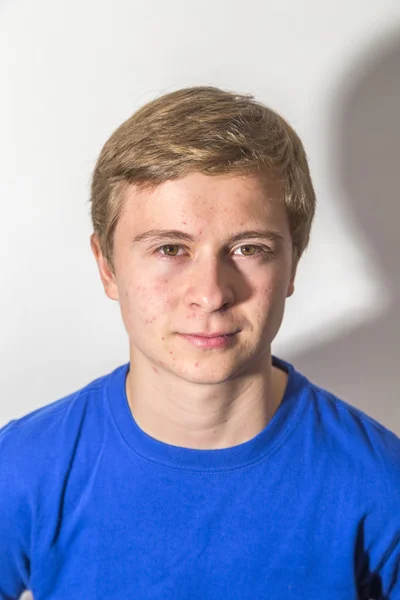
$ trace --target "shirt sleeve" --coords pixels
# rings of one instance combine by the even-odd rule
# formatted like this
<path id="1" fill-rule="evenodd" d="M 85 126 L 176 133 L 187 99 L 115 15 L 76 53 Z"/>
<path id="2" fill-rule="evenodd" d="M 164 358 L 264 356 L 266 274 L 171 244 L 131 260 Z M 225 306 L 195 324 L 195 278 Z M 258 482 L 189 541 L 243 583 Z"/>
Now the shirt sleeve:
<path id="1" fill-rule="evenodd" d="M 366 514 L 360 527 L 359 536 L 359 546 L 361 559 L 359 563 L 360 568 L 361 592 L 360 598 L 367 600 L 400 600 L 400 470 L 398 456 L 391 470 L 382 470 L 380 485 L 377 480 L 375 490 L 371 496 L 371 510 Z"/>
<path id="2" fill-rule="evenodd" d="M 372 572 L 369 578 L 367 589 L 369 594 L 368 599 L 387 600 L 400 600 L 400 530 L 399 525 L 400 509 L 400 505 L 398 505 L 392 515 L 388 517 L 386 524 L 381 523 L 382 527 L 374 539 L 371 539 L 369 557 L 370 567 Z"/>
<path id="3" fill-rule="evenodd" d="M 29 530 L 28 522 L 29 512 L 27 504 L 24 500 L 23 485 L 23 475 L 18 467 L 17 452 L 14 436 L 13 420 L 0 430 L 0 600 L 18 600 L 23 592 L 28 589 L 30 563 L 29 560 L 27 543 Z"/>

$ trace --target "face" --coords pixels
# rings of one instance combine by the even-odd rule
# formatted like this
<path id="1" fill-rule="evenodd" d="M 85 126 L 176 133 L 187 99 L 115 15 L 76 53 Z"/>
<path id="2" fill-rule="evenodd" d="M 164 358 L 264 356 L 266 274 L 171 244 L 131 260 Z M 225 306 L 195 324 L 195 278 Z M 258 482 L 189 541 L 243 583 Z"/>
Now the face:
<path id="1" fill-rule="evenodd" d="M 221 175 L 214 176 L 192 173 L 179 180 L 169 181 L 150 191 L 140 191 L 132 185 L 126 192 L 122 212 L 115 231 L 114 244 L 114 275 L 109 270 L 94 235 L 91 241 L 106 294 L 112 299 L 119 301 L 123 321 L 130 340 L 130 361 L 148 362 L 156 373 L 166 371 L 183 380 L 200 383 L 219 383 L 263 369 L 269 357 L 270 345 L 278 331 L 283 317 L 285 301 L 293 292 L 295 270 L 292 263 L 292 244 L 286 211 L 276 186 L 263 187 L 257 178 Z M 221 333 L 230 335 L 211 337 Z"/>

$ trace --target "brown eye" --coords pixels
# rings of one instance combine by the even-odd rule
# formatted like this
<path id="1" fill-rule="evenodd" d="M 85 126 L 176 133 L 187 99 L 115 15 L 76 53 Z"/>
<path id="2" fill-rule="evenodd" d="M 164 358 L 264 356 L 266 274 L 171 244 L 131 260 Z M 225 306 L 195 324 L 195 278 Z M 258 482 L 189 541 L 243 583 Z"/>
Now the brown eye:
<path id="1" fill-rule="evenodd" d="M 240 254 L 243 256 L 252 256 L 256 254 L 258 249 L 259 248 L 255 245 L 243 245 L 239 247 L 238 250 L 240 250 Z"/>
<path id="2" fill-rule="evenodd" d="M 166 246 L 162 246 L 159 250 L 161 250 L 163 255 L 174 257 L 172 256 L 177 256 L 177 253 L 179 249 L 179 246 L 177 245 L 164 245 Z M 173 251 L 176 250 L 176 252 Z"/>

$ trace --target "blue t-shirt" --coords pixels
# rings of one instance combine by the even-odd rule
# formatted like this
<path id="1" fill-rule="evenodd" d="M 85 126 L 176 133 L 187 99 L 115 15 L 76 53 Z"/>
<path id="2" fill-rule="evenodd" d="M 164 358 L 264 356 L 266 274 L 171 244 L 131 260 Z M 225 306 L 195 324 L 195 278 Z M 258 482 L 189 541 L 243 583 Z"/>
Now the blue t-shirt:
<path id="1" fill-rule="evenodd" d="M 282 402 L 269 424 L 250 441 L 230 448 L 211 450 L 188 449 L 167 444 L 149 436 L 135 422 L 126 399 L 125 384 L 129 363 L 68 396 L 10 423 L 0 430 L 0 600 L 17 599 L 24 589 L 32 589 L 35 600 L 267 600 L 400 600 L 400 441 L 397 436 L 360 411 L 313 384 L 288 363 L 273 356 L 274 365 L 289 372 L 287 388 Z"/>

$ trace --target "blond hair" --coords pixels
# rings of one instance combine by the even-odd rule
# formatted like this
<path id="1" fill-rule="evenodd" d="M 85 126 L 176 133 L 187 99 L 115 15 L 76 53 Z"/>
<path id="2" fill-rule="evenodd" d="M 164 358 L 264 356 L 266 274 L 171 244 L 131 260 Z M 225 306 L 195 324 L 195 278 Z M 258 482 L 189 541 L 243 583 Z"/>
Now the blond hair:
<path id="1" fill-rule="evenodd" d="M 292 240 L 294 259 L 297 262 L 308 244 L 316 200 L 304 147 L 297 134 L 281 116 L 249 95 L 234 93 L 213 87 L 191 87 L 169 93 L 150 102 L 138 110 L 115 131 L 103 146 L 93 172 L 91 188 L 91 214 L 94 232 L 98 237 L 102 252 L 113 272 L 113 236 L 121 212 L 125 188 L 133 183 L 140 188 L 154 188 L 165 181 L 182 177 L 195 171 L 210 175 L 221 174 L 256 175 L 267 182 L 272 176 L 282 182 L 283 198 L 287 211 Z"/>

